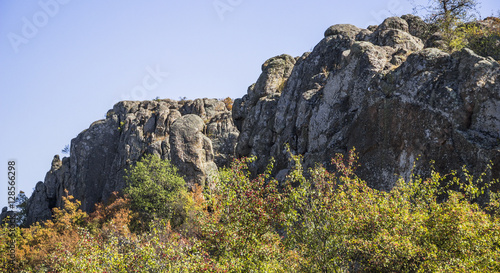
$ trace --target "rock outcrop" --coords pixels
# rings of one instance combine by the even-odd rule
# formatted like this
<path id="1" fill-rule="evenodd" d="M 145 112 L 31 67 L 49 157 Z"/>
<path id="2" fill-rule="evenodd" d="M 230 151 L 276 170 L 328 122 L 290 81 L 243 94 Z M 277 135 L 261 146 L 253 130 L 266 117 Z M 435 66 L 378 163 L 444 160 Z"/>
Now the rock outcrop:
<path id="1" fill-rule="evenodd" d="M 254 173 L 263 172 L 271 158 L 275 158 L 275 176 L 284 177 L 290 167 L 285 145 L 289 145 L 293 153 L 303 155 L 305 167 L 312 167 L 318 162 L 331 169 L 330 160 L 336 153 L 346 153 L 355 146 L 360 158 L 358 175 L 375 188 L 390 190 L 399 176 L 408 177 L 417 158 L 415 173 L 425 175 L 432 159 L 438 172 L 459 169 L 466 164 L 473 174 L 480 174 L 491 160 L 494 166 L 485 179 L 500 178 L 500 64 L 493 59 L 481 57 L 467 49 L 449 54 L 438 49 L 440 42 L 439 37 L 429 32 L 429 27 L 417 16 L 388 17 L 381 25 L 362 29 L 349 24 L 335 25 L 325 30 L 325 36 L 315 48 L 299 57 L 281 55 L 267 60 L 262 67 L 262 74 L 241 99 L 236 99 L 231 113 L 222 101 L 205 99 L 181 102 L 166 100 L 137 102 L 127 101 L 118 103 L 109 111 L 105 120 L 97 121 L 72 140 L 70 157 L 61 160 L 56 156 L 44 182 L 39 182 L 29 201 L 28 212 L 28 223 L 49 218 L 52 207 L 60 205 L 64 188 L 81 201 L 84 211 L 91 211 L 96 203 L 107 199 L 111 193 L 124 187 L 124 170 L 146 153 L 154 153 L 171 160 L 185 176 L 188 185 L 203 184 L 219 167 L 229 164 L 233 157 L 256 155 L 258 159 L 250 167 Z"/>
<path id="2" fill-rule="evenodd" d="M 106 200 L 113 191 L 118 191 L 125 187 L 124 170 L 146 153 L 159 154 L 162 158 L 171 160 L 184 176 L 189 188 L 196 184 L 203 185 L 209 176 L 217 172 L 217 161 L 220 167 L 232 160 L 239 132 L 234 125 L 231 116 L 224 103 L 216 99 L 199 99 L 192 101 L 184 101 L 160 100 L 139 102 L 135 101 L 124 101 L 116 104 L 106 115 L 106 119 L 95 122 L 71 141 L 70 157 L 60 160 L 59 156 L 54 157 L 50 171 L 46 175 L 44 182 L 39 182 L 28 202 L 27 222 L 31 223 L 50 218 L 52 208 L 60 206 L 65 189 L 82 203 L 82 209 L 88 212 L 92 211 L 96 203 Z"/>
<path id="3" fill-rule="evenodd" d="M 435 167 L 441 171 L 459 169 L 465 164 L 476 174 L 480 173 L 491 160 L 495 164 L 489 176 L 500 178 L 500 65 L 491 58 L 484 58 L 467 49 L 449 54 L 435 48 L 426 48 L 418 35 L 418 24 L 424 23 L 411 16 L 405 16 L 407 20 L 397 17 L 389 18 L 372 31 L 349 25 L 335 25 L 326 30 L 325 37 L 311 52 L 293 60 L 290 56 L 283 55 L 269 59 L 266 64 L 276 64 L 271 71 L 265 64 L 256 84 L 252 85 L 244 97 L 235 101 L 233 112 L 235 123 L 241 131 L 236 151 L 238 157 L 256 155 L 258 159 L 252 167 L 253 172 L 262 172 L 271 157 L 277 158 L 276 173 L 284 174 L 289 167 L 285 145 L 289 144 L 293 153 L 304 155 L 305 166 L 310 167 L 319 162 L 327 166 L 336 152 L 345 153 L 354 146 L 359 153 L 361 165 L 357 173 L 375 188 L 389 190 L 400 175 L 408 177 L 414 162 L 418 158 L 415 172 L 424 174 L 429 168 L 429 160 L 435 160 Z M 284 82 L 278 88 L 277 82 Z M 269 78 L 274 80 L 268 85 Z"/>

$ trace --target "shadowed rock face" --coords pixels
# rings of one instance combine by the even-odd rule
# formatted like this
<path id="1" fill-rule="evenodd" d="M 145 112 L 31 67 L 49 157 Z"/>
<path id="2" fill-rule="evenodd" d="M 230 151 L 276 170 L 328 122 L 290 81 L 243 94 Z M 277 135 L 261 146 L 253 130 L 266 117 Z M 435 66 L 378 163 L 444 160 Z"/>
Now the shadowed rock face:
<path id="1" fill-rule="evenodd" d="M 436 48 L 425 48 L 421 39 L 410 34 L 419 34 L 416 25 L 424 23 L 411 16 L 405 16 L 409 22 L 397 17 L 388 18 L 373 31 L 358 28 L 351 25 L 334 25 L 325 32 L 325 37 L 313 50 L 292 62 L 285 62 L 291 57 L 284 55 L 270 59 L 265 63 L 280 63 L 282 67 L 270 71 L 264 68 L 256 84 L 252 85 L 244 97 L 235 101 L 233 112 L 235 123 L 241 131 L 236 151 L 238 157 L 253 155 L 260 157 L 252 167 L 253 172 L 262 172 L 271 156 L 277 159 L 276 172 L 282 177 L 289 167 L 284 145 L 289 144 L 293 153 L 304 155 L 305 166 L 312 167 L 316 162 L 328 166 L 335 153 L 345 153 L 355 146 L 360 157 L 359 175 L 373 187 L 387 190 L 392 188 L 399 175 L 408 177 L 415 160 L 420 158 L 416 165 L 416 172 L 423 174 L 429 169 L 429 160 L 435 160 L 437 170 L 444 171 L 459 169 L 465 164 L 476 174 L 480 173 L 490 160 L 495 164 L 489 176 L 498 178 L 500 174 L 500 86 L 499 79 L 500 65 L 491 58 L 483 58 L 466 49 L 450 55 Z M 286 83 L 281 90 L 261 83 L 261 79 L 280 77 Z M 291 69 L 291 73 L 275 73 Z"/>
<path id="2" fill-rule="evenodd" d="M 238 132 L 232 121 L 231 115 L 223 102 L 215 99 L 199 99 L 192 101 L 179 102 L 168 100 L 139 102 L 135 101 L 126 101 L 118 103 L 106 114 L 106 119 L 94 122 L 88 129 L 80 133 L 71 143 L 70 157 L 61 160 L 55 155 L 52 165 L 43 182 L 39 182 L 29 201 L 27 222 L 31 223 L 50 218 L 52 208 L 61 205 L 64 189 L 68 189 L 69 193 L 82 202 L 82 209 L 88 212 L 92 211 L 96 203 L 106 200 L 113 191 L 119 191 L 125 187 L 124 170 L 146 153 L 159 154 L 162 158 L 171 160 L 184 176 L 189 188 L 195 184 L 204 185 L 208 176 L 217 172 L 216 161 L 222 166 L 232 160 Z"/>
<path id="3" fill-rule="evenodd" d="M 387 190 L 392 188 L 399 175 L 408 177 L 414 162 L 418 157 L 415 172 L 424 176 L 429 169 L 429 160 L 435 160 L 438 172 L 459 169 L 465 163 L 474 174 L 481 173 L 490 160 L 495 164 L 488 177 L 500 178 L 500 65 L 491 58 L 484 58 L 467 49 L 449 54 L 431 46 L 440 44 L 428 32 L 424 22 L 416 16 L 390 17 L 379 26 L 362 29 L 352 25 L 335 25 L 325 30 L 325 37 L 312 51 L 295 58 L 287 55 L 281 55 L 267 60 L 262 67 L 262 73 L 243 98 L 236 99 L 231 113 L 222 101 L 206 99 L 178 102 L 169 100 L 137 102 L 127 101 L 118 103 L 108 113 L 106 119 L 96 122 L 71 141 L 71 157 L 60 160 L 56 155 L 44 182 L 39 182 L 29 201 L 28 210 L 28 223 L 49 218 L 53 207 L 60 206 L 64 188 L 81 201 L 84 211 L 92 211 L 96 203 L 107 199 L 111 193 L 124 187 L 124 170 L 146 153 L 153 153 L 172 161 L 186 178 L 188 186 L 203 185 L 209 176 L 236 157 L 256 155 L 259 159 L 250 166 L 253 172 L 262 172 L 272 157 L 276 158 L 275 171 L 278 177 L 284 177 L 290 167 L 284 144 L 289 144 L 293 153 L 304 155 L 305 167 L 313 167 L 317 162 L 327 166 L 336 152 L 345 153 L 355 146 L 360 158 L 359 176 L 375 188 Z"/>

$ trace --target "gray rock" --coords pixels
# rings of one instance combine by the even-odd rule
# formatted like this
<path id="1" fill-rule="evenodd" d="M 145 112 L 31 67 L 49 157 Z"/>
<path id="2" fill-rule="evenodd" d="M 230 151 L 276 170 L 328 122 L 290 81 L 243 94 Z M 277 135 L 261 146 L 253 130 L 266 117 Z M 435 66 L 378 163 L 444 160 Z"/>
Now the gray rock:
<path id="1" fill-rule="evenodd" d="M 276 57 L 268 59 L 262 66 L 262 73 L 257 81 L 255 85 L 250 88 L 248 94 L 249 98 L 252 102 L 256 102 L 260 98 L 270 95 L 281 93 L 284 88 L 292 70 L 296 62 L 294 58 L 288 55 L 281 55 Z"/>
<path id="2" fill-rule="evenodd" d="M 381 46 L 387 46 L 392 48 L 396 50 L 402 49 L 408 51 L 417 51 L 423 49 L 424 45 L 421 39 L 410 34 L 404 31 L 397 29 L 388 29 L 380 28 L 373 33 L 371 41 L 373 44 Z"/>
<path id="3" fill-rule="evenodd" d="M 203 185 L 209 174 L 217 170 L 214 161 L 226 164 L 233 158 L 236 141 L 239 133 L 232 121 L 231 114 L 223 102 L 216 99 L 199 99 L 192 101 L 179 102 L 170 100 L 150 101 L 125 101 L 117 103 L 106 115 L 106 119 L 95 122 L 71 141 L 70 157 L 61 159 L 56 155 L 43 183 L 39 182 L 28 202 L 27 215 L 27 224 L 50 219 L 52 208 L 61 206 L 62 197 L 65 189 L 82 203 L 82 209 L 87 212 L 93 211 L 95 204 L 106 200 L 115 191 L 119 191 L 125 187 L 124 170 L 132 165 L 146 153 L 159 155 L 165 159 L 171 159 L 181 171 L 190 185 L 197 184 Z M 208 130 L 204 131 L 205 123 Z M 212 139 L 217 143 L 213 146 Z"/>
<path id="4" fill-rule="evenodd" d="M 170 138 L 171 154 L 172 161 L 178 168 L 181 173 L 186 175 L 184 176 L 189 188 L 192 188 L 195 184 L 204 186 L 206 180 L 209 175 L 214 175 L 217 171 L 217 167 L 213 161 L 214 157 L 213 153 L 212 144 L 209 138 L 202 133 L 205 126 L 204 122 L 199 116 L 192 114 L 188 114 L 176 120 L 172 125 Z"/>
<path id="5" fill-rule="evenodd" d="M 326 37 L 335 35 L 336 36 L 347 37 L 353 40 L 356 36 L 361 30 L 361 29 L 353 25 L 349 24 L 338 24 L 330 27 L 325 31 L 324 36 Z"/>
<path id="6" fill-rule="evenodd" d="M 407 21 L 399 17 L 390 17 L 386 19 L 385 19 L 382 24 L 378 26 L 377 30 L 381 31 L 386 30 L 393 29 L 400 30 L 404 32 L 408 32 L 409 31 L 409 27 Z"/>
<path id="7" fill-rule="evenodd" d="M 426 41 L 430 36 L 431 35 L 437 31 L 437 27 L 431 24 L 428 24 L 422 20 L 419 16 L 416 16 L 411 14 L 401 16 L 402 20 L 403 19 L 407 22 L 408 26 L 408 32 L 412 35 L 419 38 L 423 41 Z"/>
<path id="8" fill-rule="evenodd" d="M 214 153 L 214 161 L 217 166 L 229 166 L 234 158 L 234 152 L 236 147 L 237 141 L 239 135 L 239 131 L 236 127 L 233 120 L 232 116 L 230 112 L 225 112 L 215 116 L 207 123 L 205 131 L 205 135 L 211 140 Z"/>
<path id="9" fill-rule="evenodd" d="M 27 204 L 27 208 L 28 213 L 27 218 L 27 224 L 29 224 L 50 219 L 52 215 L 52 211 L 50 205 L 49 199 L 47 197 L 46 188 L 43 182 L 39 181 L 36 185 L 35 190 L 32 194 Z"/>
<path id="10" fill-rule="evenodd" d="M 189 186 L 207 184 L 218 167 L 228 165 L 234 157 L 257 155 L 257 160 L 248 167 L 255 173 L 264 171 L 271 157 L 276 159 L 274 174 L 282 181 L 291 167 L 285 145 L 289 145 L 292 153 L 303 155 L 306 169 L 319 163 L 331 169 L 330 160 L 336 153 L 346 153 L 354 146 L 361 157 L 357 174 L 375 188 L 390 190 L 400 175 L 408 179 L 416 158 L 415 173 L 425 175 L 430 171 L 429 161 L 435 160 L 436 171 L 446 172 L 466 165 L 474 175 L 481 173 L 490 161 L 495 164 L 485 179 L 500 178 L 500 65 L 491 58 L 484 58 L 467 49 L 449 55 L 439 49 L 439 36 L 431 37 L 428 26 L 418 17 L 407 15 L 401 18 L 391 17 L 378 26 L 363 30 L 351 25 L 334 25 L 325 32 L 325 36 L 312 51 L 295 58 L 288 55 L 281 55 L 267 60 L 257 81 L 248 88 L 246 96 L 235 100 L 231 113 L 223 102 L 213 99 L 143 101 L 126 101 L 118 103 L 108 112 L 105 120 L 97 121 L 71 141 L 70 158 L 55 157 L 44 183 L 40 182 L 28 202 L 28 223 L 50 218 L 52 208 L 60 205 L 64 188 L 81 201 L 84 211 L 91 212 L 97 202 L 105 201 L 113 191 L 121 190 L 124 186 L 124 170 L 146 153 L 152 153 L 171 160 L 185 176 Z"/>
<path id="11" fill-rule="evenodd" d="M 358 170 L 360 177 L 367 180 L 373 187 L 387 190 L 391 188 L 399 176 L 408 177 L 415 160 L 419 157 L 415 173 L 428 174 L 430 160 L 435 160 L 437 171 L 447 172 L 465 165 L 475 174 L 481 173 L 490 160 L 495 164 L 487 179 L 500 177 L 500 127 L 500 101 L 499 64 L 490 58 L 483 58 L 466 49 L 450 55 L 436 48 L 424 48 L 423 40 L 410 34 L 418 35 L 418 18 L 407 16 L 405 20 L 398 18 L 389 18 L 372 33 L 343 26 L 333 26 L 325 32 L 325 37 L 314 49 L 297 60 L 282 92 L 273 96 L 260 97 L 256 102 L 249 98 L 256 86 L 250 88 L 247 95 L 235 101 L 233 116 L 240 131 L 236 152 L 237 156 L 258 155 L 258 160 L 250 167 L 253 172 L 262 172 L 272 156 L 276 159 L 276 174 L 281 178 L 290 167 L 285 149 L 287 143 L 294 154 L 303 154 L 305 167 L 311 167 L 318 162 L 328 167 L 331 158 L 338 152 L 345 153 L 353 147 L 359 152 L 361 166 Z"/>

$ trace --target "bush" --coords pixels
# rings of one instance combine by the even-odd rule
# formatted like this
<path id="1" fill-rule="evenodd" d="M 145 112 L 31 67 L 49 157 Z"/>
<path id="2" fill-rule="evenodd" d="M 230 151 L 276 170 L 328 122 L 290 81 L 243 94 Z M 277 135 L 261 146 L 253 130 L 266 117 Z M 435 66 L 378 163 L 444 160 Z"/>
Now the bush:
<path id="1" fill-rule="evenodd" d="M 467 46 L 471 49 L 476 53 L 482 56 L 486 57 L 490 56 L 497 60 L 500 60 L 500 18 L 493 17 L 489 17 L 479 23 L 468 24 L 462 27 L 465 34 L 464 36 L 467 40 Z"/>
<path id="2" fill-rule="evenodd" d="M 277 229 L 283 226 L 286 216 L 285 195 L 278 192 L 278 182 L 270 177 L 271 163 L 267 172 L 251 180 L 247 165 L 256 158 L 247 158 L 239 160 L 235 160 L 230 168 L 226 168 L 220 171 L 220 175 L 216 184 L 216 189 L 208 194 L 208 202 L 209 210 L 199 216 L 201 233 L 200 240 L 200 248 L 209 253 L 218 267 L 234 272 L 289 272 L 295 269 L 294 253 L 285 249 L 278 234 Z"/>
<path id="3" fill-rule="evenodd" d="M 228 97 L 224 98 L 226 99 L 222 99 L 222 103 L 223 101 L 225 105 L 227 109 L 227 110 L 231 111 L 233 106 L 234 101 L 233 100 L 232 98 Z"/>
<path id="4" fill-rule="evenodd" d="M 176 167 L 171 164 L 168 160 L 163 160 L 155 155 L 146 155 L 126 172 L 125 178 L 128 185 L 124 190 L 130 200 L 131 210 L 136 214 L 131 223 L 132 229 L 136 231 L 147 229 L 149 222 L 156 218 L 169 220 L 174 227 L 179 226 L 184 222 L 187 213 L 185 205 L 188 203 L 188 196 L 184 180 L 178 173 Z"/>
<path id="5" fill-rule="evenodd" d="M 300 186 L 292 190 L 293 205 L 297 211 L 297 218 L 288 219 L 288 245 L 297 250 L 304 259 L 302 268 L 307 271 L 335 272 L 341 270 L 351 270 L 357 272 L 495 272 L 500 271 L 500 219 L 481 210 L 477 204 L 471 203 L 482 191 L 472 176 L 466 172 L 467 181 L 460 181 L 454 172 L 444 176 L 434 171 L 429 179 L 424 179 L 414 176 L 408 181 L 401 179 L 396 187 L 390 192 L 379 191 L 368 187 L 366 183 L 354 174 L 356 155 L 352 150 L 346 164 L 339 154 L 332 162 L 337 168 L 337 174 L 328 173 L 322 166 L 311 170 L 311 180 L 304 179 L 300 173 L 294 172 L 291 181 L 301 180 Z M 462 185 L 463 193 L 448 190 L 440 186 L 446 179 Z M 437 202 L 437 195 L 447 194 L 447 199 L 442 202 Z M 300 158 L 294 157 L 296 165 L 300 166 Z M 496 198 L 492 195 L 492 204 L 498 205 Z"/>
<path id="6" fill-rule="evenodd" d="M 187 199 L 179 202 L 188 216 L 182 226 L 183 235 L 170 227 L 169 214 L 163 218 L 153 202 L 140 201 L 138 205 L 147 204 L 151 208 L 153 219 L 143 220 L 141 228 L 136 234 L 129 232 L 127 226 L 132 218 L 133 199 L 114 194 L 106 205 L 98 204 L 95 212 L 88 217 L 78 209 L 80 203 L 71 196 L 64 197 L 64 207 L 54 210 L 54 219 L 28 228 L 18 228 L 10 235 L 5 225 L 0 231 L 0 257 L 7 257 L 11 236 L 16 238 L 16 258 L 20 263 L 20 272 L 284 272 L 500 272 L 500 201 L 498 192 L 491 191 L 491 182 L 482 181 L 482 176 L 474 177 L 465 169 L 444 175 L 432 170 L 430 177 L 426 179 L 413 175 L 407 181 L 400 179 L 394 189 L 388 192 L 372 189 L 355 174 L 357 157 L 353 149 L 346 160 L 342 155 L 336 155 L 332 162 L 338 171 L 331 173 L 321 166 L 303 172 L 300 156 L 291 155 L 293 168 L 281 184 L 271 177 L 272 161 L 264 174 L 251 178 L 247 166 L 254 158 L 235 160 L 231 166 L 220 171 L 214 187 L 203 195 L 200 187 L 194 193 L 186 194 Z M 158 178 L 174 176 L 175 171 L 165 166 L 166 162 L 149 155 L 128 172 L 131 180 L 164 185 L 170 183 Z M 172 196 L 162 197 L 143 195 L 138 200 L 151 197 L 153 201 L 164 200 L 173 202 Z M 0 270 L 8 272 L 7 259 L 1 258 Z M 183 182 L 177 182 L 177 192 L 183 192 Z M 174 194 L 174 189 L 162 194 Z M 152 194 L 146 187 L 143 193 Z"/>
<path id="7" fill-rule="evenodd" d="M 87 214 L 79 209 L 80 202 L 66 192 L 66 196 L 63 196 L 63 208 L 53 208 L 53 219 L 41 223 L 37 223 L 27 228 L 15 228 L 14 238 L 12 238 L 5 232 L 8 227 L 3 227 L 0 240 L 0 255 L 4 256 L 6 248 L 5 243 L 9 242 L 5 239 L 14 239 L 16 244 L 16 259 L 20 269 L 25 269 L 26 272 L 37 272 L 52 265 L 49 255 L 61 248 L 65 248 L 72 252 L 78 240 L 77 229 L 85 224 Z M 6 264 L 0 263 L 0 268 L 5 269 Z"/>

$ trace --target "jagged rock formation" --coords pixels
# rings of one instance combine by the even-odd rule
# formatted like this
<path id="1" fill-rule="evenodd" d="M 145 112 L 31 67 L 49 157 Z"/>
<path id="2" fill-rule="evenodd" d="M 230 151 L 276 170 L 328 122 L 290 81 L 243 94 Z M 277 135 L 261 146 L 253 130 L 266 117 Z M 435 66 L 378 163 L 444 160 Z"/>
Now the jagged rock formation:
<path id="1" fill-rule="evenodd" d="M 376 188 L 388 190 L 393 186 L 399 175 L 408 176 L 415 160 L 419 157 L 416 173 L 428 170 L 429 160 L 435 160 L 437 169 L 443 171 L 460 168 L 465 164 L 477 174 L 484 169 L 490 160 L 495 164 L 490 176 L 500 177 L 500 85 L 499 81 L 500 65 L 491 58 L 484 58 L 467 49 L 450 54 L 435 48 L 425 48 L 423 41 L 417 37 L 418 24 L 424 23 L 411 16 L 406 16 L 409 22 L 399 17 L 388 18 L 372 31 L 349 25 L 335 25 L 326 30 L 325 37 L 312 51 L 298 58 L 282 55 L 270 59 L 264 64 L 261 76 L 244 97 L 235 101 L 233 112 L 235 123 L 241 131 L 236 151 L 238 156 L 258 155 L 258 159 L 251 169 L 256 172 L 263 171 L 270 157 L 277 158 L 277 172 L 284 174 L 289 167 L 284 144 L 289 144 L 294 153 L 304 155 L 305 166 L 312 167 L 316 162 L 328 166 L 330 158 L 337 152 L 345 153 L 354 146 L 359 153 L 361 166 L 358 170 L 358 174 Z"/>
<path id="2" fill-rule="evenodd" d="M 97 121 L 72 141 L 70 157 L 61 160 L 56 156 L 44 182 L 39 182 L 29 201 L 28 210 L 28 223 L 49 218 L 52 207 L 60 206 L 64 188 L 81 201 L 84 211 L 91 211 L 95 203 L 106 200 L 112 192 L 124 188 L 123 170 L 146 153 L 155 153 L 172 161 L 186 177 L 188 185 L 203 184 L 218 167 L 228 164 L 234 157 L 257 155 L 258 159 L 250 168 L 255 172 L 262 172 L 272 157 L 276 158 L 275 173 L 278 177 L 284 177 L 290 167 L 285 144 L 289 144 L 293 153 L 304 155 L 305 167 L 320 163 L 328 167 L 331 158 L 336 152 L 345 153 L 355 146 L 360 156 L 358 175 L 376 188 L 390 190 L 400 174 L 407 178 L 418 156 L 415 172 L 425 174 L 431 159 L 436 161 L 435 167 L 439 172 L 460 169 L 465 163 L 473 173 L 480 173 L 490 160 L 495 164 L 488 177 L 500 178 L 500 65 L 491 58 L 484 58 L 467 49 L 451 54 L 439 50 L 440 40 L 429 33 L 428 28 L 419 17 L 407 16 L 387 18 L 381 25 L 363 29 L 347 24 L 332 26 L 325 31 L 325 37 L 312 51 L 295 58 L 287 55 L 281 55 L 267 60 L 262 67 L 262 73 L 255 84 L 251 85 L 243 98 L 235 100 L 231 114 L 222 101 L 204 99 L 182 102 L 168 100 L 137 102 L 125 101 L 117 104 L 109 111 L 105 120 Z"/>
<path id="3" fill-rule="evenodd" d="M 82 209 L 88 212 L 93 210 L 95 204 L 108 198 L 112 192 L 121 190 L 125 185 L 124 170 L 146 153 L 154 153 L 171 160 L 185 177 L 188 187 L 197 184 L 203 185 L 210 174 L 218 172 L 216 162 L 222 165 L 232 160 L 238 132 L 232 121 L 231 115 L 223 102 L 215 99 L 199 99 L 192 101 L 177 102 L 169 100 L 149 101 L 140 102 L 134 101 L 126 101 L 118 103 L 106 114 L 106 119 L 94 122 L 88 129 L 82 132 L 71 142 L 70 157 L 62 160 L 56 155 L 53 160 L 51 169 L 47 174 L 44 182 L 39 182 L 29 200 L 27 222 L 31 223 L 50 218 L 52 207 L 60 206 L 65 188 L 82 203 Z"/>

